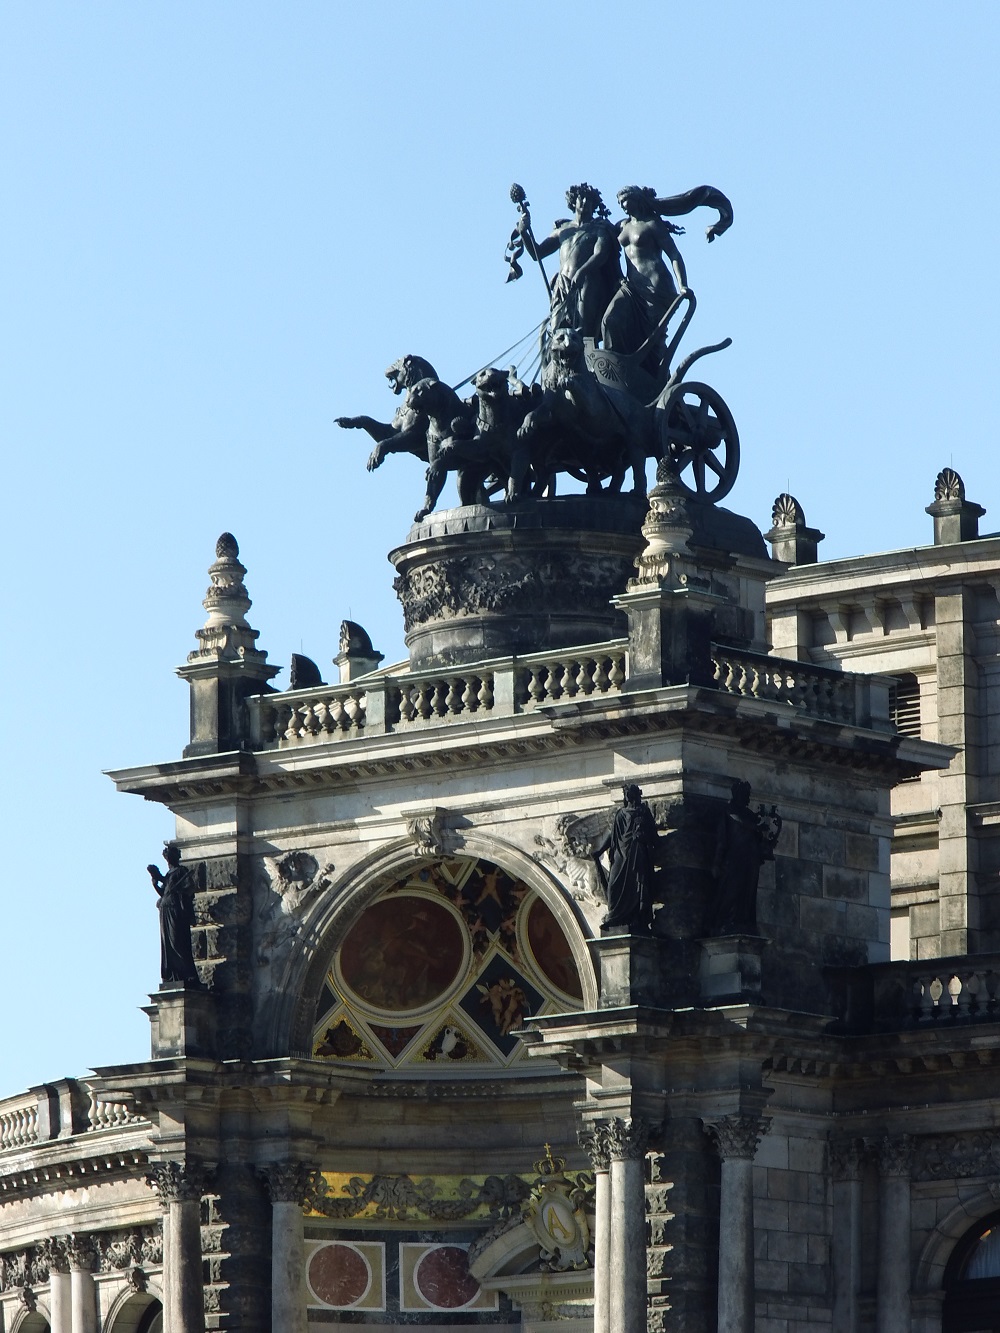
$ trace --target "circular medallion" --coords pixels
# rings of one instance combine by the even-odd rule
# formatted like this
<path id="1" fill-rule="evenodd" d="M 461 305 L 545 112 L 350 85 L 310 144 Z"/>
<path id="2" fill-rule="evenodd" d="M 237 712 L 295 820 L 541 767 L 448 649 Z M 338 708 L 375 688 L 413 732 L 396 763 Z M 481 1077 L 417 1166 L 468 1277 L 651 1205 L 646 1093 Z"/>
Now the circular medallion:
<path id="1" fill-rule="evenodd" d="M 347 989 L 364 1006 L 384 1014 L 422 1010 L 441 1000 L 463 973 L 467 960 L 466 933 L 457 915 L 439 899 L 420 893 L 393 893 L 369 906 L 350 930 L 338 954 L 339 973 Z"/>
<path id="2" fill-rule="evenodd" d="M 419 1259 L 414 1274 L 414 1284 L 421 1297 L 430 1305 L 445 1309 L 457 1309 L 467 1306 L 479 1295 L 480 1287 L 468 1270 L 468 1257 L 466 1251 L 458 1247 L 444 1245 L 430 1250 Z"/>
<path id="3" fill-rule="evenodd" d="M 542 974 L 552 986 L 564 994 L 582 1002 L 583 993 L 578 970 L 568 942 L 556 918 L 546 903 L 537 896 L 530 904 L 526 924 L 527 941 L 531 955 Z"/>
<path id="4" fill-rule="evenodd" d="M 308 1270 L 309 1285 L 318 1299 L 326 1305 L 343 1308 L 355 1305 L 367 1295 L 372 1281 L 371 1269 L 364 1255 L 354 1247 L 344 1243 L 330 1243 L 316 1250 L 309 1261 Z"/>

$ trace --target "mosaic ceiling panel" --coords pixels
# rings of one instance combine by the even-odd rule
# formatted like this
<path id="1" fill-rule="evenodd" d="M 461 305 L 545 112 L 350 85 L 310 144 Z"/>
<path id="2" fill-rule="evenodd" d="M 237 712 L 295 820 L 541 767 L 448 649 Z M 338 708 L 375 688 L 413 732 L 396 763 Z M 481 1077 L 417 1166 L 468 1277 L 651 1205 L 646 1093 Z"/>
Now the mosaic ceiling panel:
<path id="1" fill-rule="evenodd" d="M 569 944 L 549 906 L 530 888 L 489 861 L 457 858 L 422 866 L 381 894 L 360 913 L 331 962 L 317 1009 L 312 1052 L 317 1058 L 383 1068 L 511 1064 L 523 1057 L 515 1032 L 533 1016 L 581 1008 L 583 991 Z"/>

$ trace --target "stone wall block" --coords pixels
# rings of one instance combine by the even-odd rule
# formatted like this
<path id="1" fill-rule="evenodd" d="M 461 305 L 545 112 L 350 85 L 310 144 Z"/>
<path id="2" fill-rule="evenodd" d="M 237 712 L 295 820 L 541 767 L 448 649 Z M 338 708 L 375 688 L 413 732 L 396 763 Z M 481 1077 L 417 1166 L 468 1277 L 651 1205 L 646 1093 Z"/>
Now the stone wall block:
<path id="1" fill-rule="evenodd" d="M 828 865 L 844 865 L 846 860 L 845 847 L 845 834 L 839 830 L 815 825 L 801 824 L 799 835 L 799 854 L 802 859 L 816 861 Z"/>
<path id="2" fill-rule="evenodd" d="M 883 869 L 880 849 L 883 841 L 888 845 L 888 841 L 868 834 L 845 833 L 845 855 L 846 863 L 849 868 L 866 871 L 879 871 Z"/>
<path id="3" fill-rule="evenodd" d="M 828 898 L 841 899 L 853 902 L 867 902 L 869 887 L 867 874 L 857 870 L 844 869 L 832 866 L 824 866 L 822 875 L 824 896 Z"/>

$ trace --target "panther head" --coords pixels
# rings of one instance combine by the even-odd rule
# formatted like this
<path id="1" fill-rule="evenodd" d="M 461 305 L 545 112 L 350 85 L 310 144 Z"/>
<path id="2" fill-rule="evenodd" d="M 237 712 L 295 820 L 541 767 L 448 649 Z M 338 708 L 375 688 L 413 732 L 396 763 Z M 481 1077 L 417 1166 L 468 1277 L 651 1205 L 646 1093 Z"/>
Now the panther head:
<path id="1" fill-rule="evenodd" d="M 437 380 L 438 376 L 432 365 L 424 358 L 408 353 L 390 365 L 385 373 L 393 393 L 398 395 L 409 389 L 419 380 L 427 378 Z"/>

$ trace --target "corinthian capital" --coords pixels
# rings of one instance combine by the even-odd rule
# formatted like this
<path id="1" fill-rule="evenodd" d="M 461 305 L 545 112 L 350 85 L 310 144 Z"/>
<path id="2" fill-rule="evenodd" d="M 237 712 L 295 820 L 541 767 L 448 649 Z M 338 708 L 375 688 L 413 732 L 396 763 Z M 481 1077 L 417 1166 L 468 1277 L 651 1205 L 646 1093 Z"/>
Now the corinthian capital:
<path id="1" fill-rule="evenodd" d="M 770 1118 L 742 1113 L 723 1117 L 713 1122 L 703 1121 L 703 1126 L 718 1154 L 723 1160 L 734 1159 L 745 1159 L 752 1160 L 755 1155 L 759 1142 L 770 1126 Z"/>
<path id="2" fill-rule="evenodd" d="M 310 1164 L 298 1160 L 263 1164 L 257 1168 L 257 1174 L 264 1183 L 271 1203 L 293 1202 L 303 1207 L 313 1195 L 317 1187 L 319 1172 Z"/>
<path id="3" fill-rule="evenodd" d="M 866 1141 L 873 1151 L 877 1160 L 880 1176 L 900 1177 L 909 1175 L 913 1156 L 914 1146 L 913 1138 L 909 1133 L 896 1136 L 886 1135 L 879 1138 Z"/>
<path id="4" fill-rule="evenodd" d="M 829 1152 L 832 1175 L 835 1180 L 856 1180 L 860 1177 L 864 1155 L 864 1144 L 860 1138 L 847 1136 L 836 1136 L 829 1139 Z"/>
<path id="5" fill-rule="evenodd" d="M 640 1160 L 645 1157 L 651 1130 L 649 1122 L 640 1118 L 627 1119 L 619 1117 L 615 1117 L 601 1124 L 609 1161 L 620 1160 Z"/>
<path id="6" fill-rule="evenodd" d="M 589 1127 L 578 1132 L 578 1140 L 581 1146 L 588 1155 L 593 1169 L 599 1172 L 607 1172 L 610 1164 L 610 1150 L 608 1140 L 607 1125 L 602 1122 L 595 1122 Z"/>
<path id="7" fill-rule="evenodd" d="M 161 1206 L 166 1207 L 169 1203 L 185 1201 L 199 1201 L 207 1188 L 209 1173 L 204 1165 L 193 1161 L 181 1162 L 168 1162 L 156 1163 L 146 1175 L 147 1182 L 158 1192 Z"/>
<path id="8" fill-rule="evenodd" d="M 66 1245 L 66 1255 L 71 1270 L 92 1272 L 96 1269 L 99 1259 L 99 1253 L 94 1241 L 88 1234 L 74 1233 L 67 1238 Z"/>

